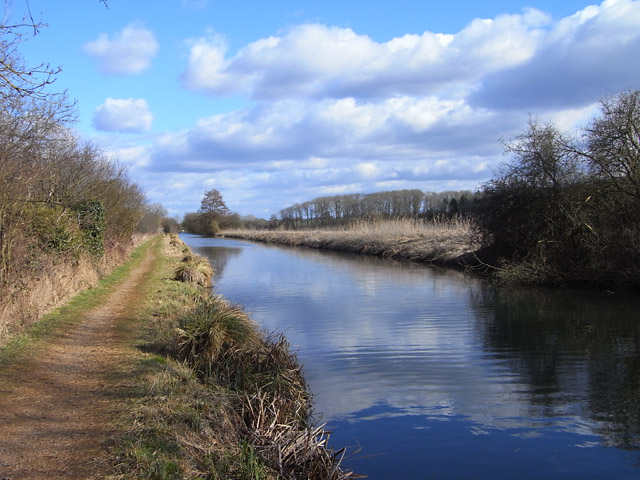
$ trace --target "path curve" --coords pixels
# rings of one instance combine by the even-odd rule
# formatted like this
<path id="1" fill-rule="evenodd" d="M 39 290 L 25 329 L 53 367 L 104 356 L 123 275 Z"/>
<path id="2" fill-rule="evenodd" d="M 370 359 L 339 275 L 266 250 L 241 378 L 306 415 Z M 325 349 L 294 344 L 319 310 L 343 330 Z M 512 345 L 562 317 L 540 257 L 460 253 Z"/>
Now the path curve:
<path id="1" fill-rule="evenodd" d="M 84 314 L 82 321 L 43 348 L 34 360 L 0 373 L 0 480 L 80 479 L 101 478 L 108 467 L 105 450 L 114 431 L 115 408 L 126 392 L 123 388 L 127 359 L 131 352 L 117 327 L 129 318 L 141 300 L 140 284 L 151 271 L 155 249 L 149 248 L 144 258 L 108 296 L 100 306 Z"/>

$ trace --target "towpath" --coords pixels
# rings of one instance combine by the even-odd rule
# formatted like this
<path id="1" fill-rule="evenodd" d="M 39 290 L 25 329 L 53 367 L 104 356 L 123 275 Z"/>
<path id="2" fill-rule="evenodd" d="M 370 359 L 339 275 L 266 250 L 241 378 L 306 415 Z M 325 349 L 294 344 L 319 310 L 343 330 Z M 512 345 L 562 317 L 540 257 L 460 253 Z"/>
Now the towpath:
<path id="1" fill-rule="evenodd" d="M 144 281 L 150 274 L 155 254 L 153 248 L 148 248 L 144 257 L 124 281 L 117 285 L 99 306 L 82 314 L 81 321 L 60 335 L 37 347 L 40 351 L 29 360 L 0 370 L 0 480 L 81 479 L 102 478 L 109 467 L 105 451 L 113 437 L 118 406 L 126 397 L 128 371 L 131 367 L 131 348 L 127 342 L 125 325 L 143 299 Z"/>

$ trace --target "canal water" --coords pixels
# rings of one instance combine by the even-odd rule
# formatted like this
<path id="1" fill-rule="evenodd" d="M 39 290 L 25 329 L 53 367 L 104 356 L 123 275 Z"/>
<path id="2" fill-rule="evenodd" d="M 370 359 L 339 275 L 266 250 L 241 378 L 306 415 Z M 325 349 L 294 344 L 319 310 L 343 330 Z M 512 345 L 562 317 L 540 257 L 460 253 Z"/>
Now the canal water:
<path id="1" fill-rule="evenodd" d="M 333 252 L 268 246 L 237 241 L 185 235 L 181 236 L 196 253 L 206 256 L 215 267 L 214 290 L 233 302 L 241 304 L 264 329 L 285 333 L 303 365 L 305 377 L 314 395 L 316 421 L 328 424 L 332 446 L 349 448 L 344 465 L 373 479 L 640 479 L 640 298 L 603 293 L 568 290 L 502 289 L 454 270 Z"/>

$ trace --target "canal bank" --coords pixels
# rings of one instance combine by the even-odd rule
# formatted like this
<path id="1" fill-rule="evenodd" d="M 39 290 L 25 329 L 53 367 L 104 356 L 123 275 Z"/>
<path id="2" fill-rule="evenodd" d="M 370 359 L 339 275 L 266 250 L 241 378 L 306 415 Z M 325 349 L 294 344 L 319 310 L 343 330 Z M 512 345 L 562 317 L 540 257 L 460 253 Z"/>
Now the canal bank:
<path id="1" fill-rule="evenodd" d="M 467 267 L 479 264 L 475 254 L 478 247 L 472 239 L 469 221 L 459 220 L 436 222 L 431 224 L 419 223 L 409 220 L 402 220 L 356 224 L 342 229 L 306 230 L 237 230 L 220 232 L 217 236 L 281 245 L 319 249 L 370 255 L 386 258 L 457 267 Z"/>
<path id="2" fill-rule="evenodd" d="M 124 478 L 282 478 L 341 479 L 350 477 L 349 473 L 340 469 L 339 454 L 331 449 L 324 429 L 311 423 L 307 387 L 296 358 L 283 336 L 264 334 L 240 307 L 232 305 L 219 296 L 212 296 L 209 286 L 210 267 L 178 238 L 164 239 L 160 265 L 156 270 L 152 293 L 139 321 L 142 332 L 137 341 L 139 349 L 147 353 L 136 372 L 133 399 L 123 415 L 122 423 L 129 425 L 127 434 L 121 439 L 118 468 Z"/>

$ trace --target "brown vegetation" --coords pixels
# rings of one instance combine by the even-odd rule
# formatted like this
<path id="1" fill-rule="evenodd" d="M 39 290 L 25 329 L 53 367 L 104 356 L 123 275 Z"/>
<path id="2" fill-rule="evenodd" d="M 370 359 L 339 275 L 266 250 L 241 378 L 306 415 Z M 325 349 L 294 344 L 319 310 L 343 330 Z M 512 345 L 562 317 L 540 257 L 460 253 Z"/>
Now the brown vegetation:
<path id="1" fill-rule="evenodd" d="M 427 192 L 415 189 L 411 190 L 402 190 L 384 191 L 366 194 L 350 194 L 320 197 L 282 209 L 277 216 L 272 217 L 267 226 L 271 229 L 278 228 L 294 229 L 331 228 L 349 225 L 358 222 L 375 222 L 402 219 L 424 220 L 431 221 L 445 218 L 464 217 L 472 213 L 477 203 L 477 194 L 467 190 L 459 191 Z"/>
<path id="2" fill-rule="evenodd" d="M 451 265 L 462 265 L 471 259 L 475 246 L 471 239 L 471 229 L 469 220 L 459 219 L 425 222 L 406 219 L 385 221 L 369 222 L 363 221 L 344 228 L 289 231 L 284 230 L 270 231 L 259 231 L 237 230 L 222 232 L 222 236 L 286 245 L 359 253 L 390 258 Z"/>
<path id="3" fill-rule="evenodd" d="M 6 23 L 9 16 L 5 10 L 5 20 L 0 26 L 0 345 L 9 334 L 19 332 L 42 314 L 80 290 L 94 284 L 99 277 L 126 259 L 132 248 L 132 234 L 137 233 L 157 233 L 164 210 L 157 206 L 147 206 L 139 187 L 128 180 L 126 171 L 92 145 L 81 141 L 71 129 L 75 110 L 64 94 L 57 94 L 48 88 L 53 82 L 58 71 L 46 65 L 26 66 L 18 51 L 19 44 L 43 26 L 30 20 L 13 25 Z"/>
<path id="4" fill-rule="evenodd" d="M 110 467 L 106 449 L 116 431 L 114 424 L 122 403 L 130 393 L 130 368 L 137 354 L 129 345 L 132 312 L 138 308 L 144 299 L 147 283 L 153 272 L 154 254 L 145 246 L 126 267 L 118 269 L 96 288 L 79 296 L 7 346 L 1 349 L 0 390 L 0 478 L 40 480 L 51 479 L 104 478 Z"/>
<path id="5" fill-rule="evenodd" d="M 211 266 L 207 260 L 200 256 L 189 253 L 182 257 L 182 262 L 176 270 L 172 279 L 183 282 L 192 283 L 205 287 L 211 286 L 211 279 L 213 272 Z"/>

